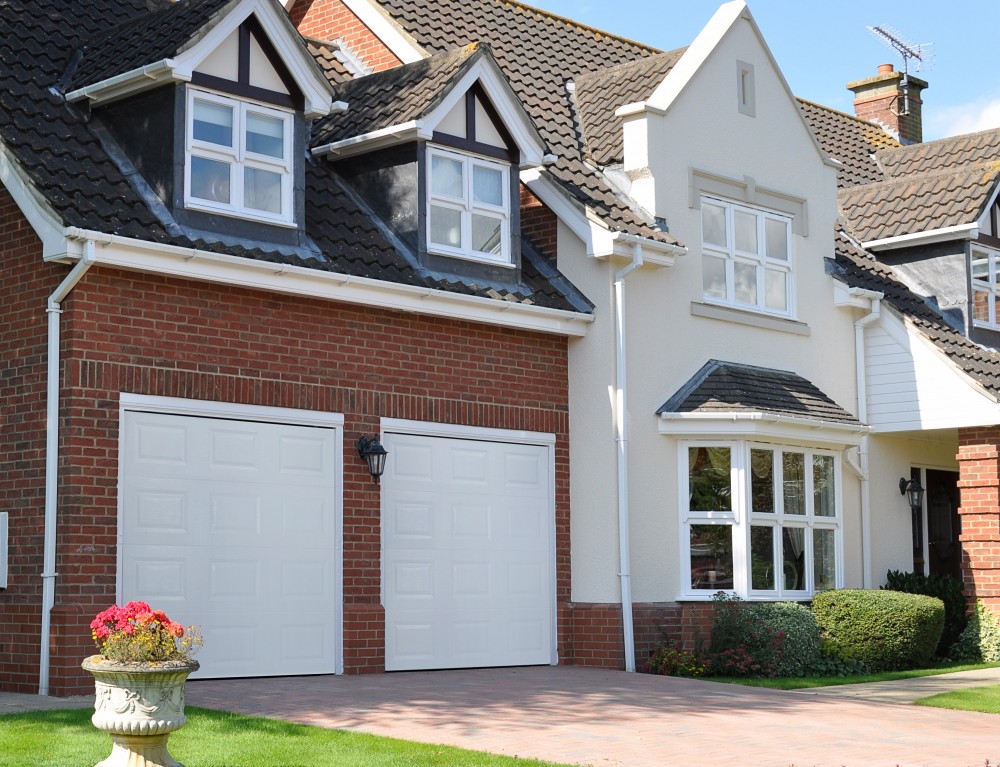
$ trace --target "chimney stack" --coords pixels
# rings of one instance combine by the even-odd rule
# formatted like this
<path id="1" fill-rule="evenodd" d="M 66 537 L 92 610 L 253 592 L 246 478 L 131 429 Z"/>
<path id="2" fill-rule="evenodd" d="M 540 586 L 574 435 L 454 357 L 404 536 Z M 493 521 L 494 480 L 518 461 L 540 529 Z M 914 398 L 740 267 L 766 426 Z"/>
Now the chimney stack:
<path id="1" fill-rule="evenodd" d="M 922 107 L 921 92 L 929 86 L 927 82 L 914 76 L 894 71 L 893 64 L 883 64 L 878 67 L 878 75 L 849 83 L 845 86 L 855 94 L 854 104 L 856 116 L 861 119 L 877 123 L 896 135 L 902 144 L 913 144 L 922 142 Z"/>

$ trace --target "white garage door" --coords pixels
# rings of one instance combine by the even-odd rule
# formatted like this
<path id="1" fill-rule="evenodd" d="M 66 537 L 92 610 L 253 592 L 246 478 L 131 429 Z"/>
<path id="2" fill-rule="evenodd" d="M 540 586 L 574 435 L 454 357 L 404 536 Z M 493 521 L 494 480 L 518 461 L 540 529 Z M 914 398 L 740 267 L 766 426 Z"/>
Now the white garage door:
<path id="1" fill-rule="evenodd" d="M 122 458 L 121 599 L 141 599 L 186 625 L 199 625 L 205 637 L 199 677 L 221 677 L 332 673 L 337 670 L 337 568 L 335 494 L 337 429 L 130 411 L 125 413 Z"/>
<path id="2" fill-rule="evenodd" d="M 384 602 L 386 617 L 386 670 L 405 670 L 543 664 L 554 663 L 554 511 L 549 449 L 543 446 L 389 433 L 384 438 L 390 456 L 383 480 Z"/>

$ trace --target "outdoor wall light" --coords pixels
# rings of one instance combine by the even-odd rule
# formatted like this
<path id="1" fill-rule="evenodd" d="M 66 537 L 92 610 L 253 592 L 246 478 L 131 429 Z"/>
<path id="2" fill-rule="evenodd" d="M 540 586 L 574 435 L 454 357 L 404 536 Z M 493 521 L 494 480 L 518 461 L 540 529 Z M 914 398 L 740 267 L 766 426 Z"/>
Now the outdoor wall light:
<path id="1" fill-rule="evenodd" d="M 367 462 L 369 472 L 373 478 L 373 480 L 377 485 L 380 478 L 384 472 L 386 460 L 388 454 L 386 450 L 375 437 L 369 438 L 363 436 L 358 439 L 356 444 L 360 457 Z"/>
<path id="2" fill-rule="evenodd" d="M 900 478 L 899 483 L 899 487 L 901 495 L 907 495 L 909 504 L 912 510 L 922 510 L 923 497 L 925 490 L 921 485 L 918 479 L 912 479 Z"/>

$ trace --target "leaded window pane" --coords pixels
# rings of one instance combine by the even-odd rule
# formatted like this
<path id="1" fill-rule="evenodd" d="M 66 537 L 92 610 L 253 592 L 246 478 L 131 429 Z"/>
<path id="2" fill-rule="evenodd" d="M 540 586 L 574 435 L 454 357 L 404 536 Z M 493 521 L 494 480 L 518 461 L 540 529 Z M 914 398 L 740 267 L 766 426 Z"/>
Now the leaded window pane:
<path id="1" fill-rule="evenodd" d="M 691 589 L 715 591 L 722 589 L 732 589 L 734 585 L 733 568 L 733 545 L 732 526 L 727 524 L 705 525 L 691 524 L 690 529 L 690 547 Z"/>

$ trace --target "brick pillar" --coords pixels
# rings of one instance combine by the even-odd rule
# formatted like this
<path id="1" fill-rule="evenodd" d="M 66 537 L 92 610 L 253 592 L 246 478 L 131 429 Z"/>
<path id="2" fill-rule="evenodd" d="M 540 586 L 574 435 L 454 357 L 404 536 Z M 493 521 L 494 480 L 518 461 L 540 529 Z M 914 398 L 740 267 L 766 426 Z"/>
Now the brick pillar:
<path id="1" fill-rule="evenodd" d="M 961 523 L 962 570 L 966 593 L 971 605 L 978 598 L 995 610 L 1000 610 L 1000 426 L 960 429 L 959 434 L 959 451 L 957 457 L 960 467 L 959 487 L 961 495 L 960 517 Z"/>

